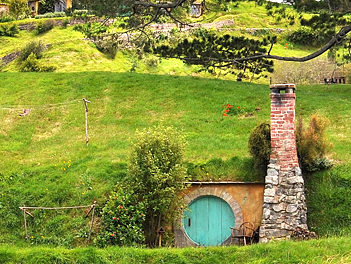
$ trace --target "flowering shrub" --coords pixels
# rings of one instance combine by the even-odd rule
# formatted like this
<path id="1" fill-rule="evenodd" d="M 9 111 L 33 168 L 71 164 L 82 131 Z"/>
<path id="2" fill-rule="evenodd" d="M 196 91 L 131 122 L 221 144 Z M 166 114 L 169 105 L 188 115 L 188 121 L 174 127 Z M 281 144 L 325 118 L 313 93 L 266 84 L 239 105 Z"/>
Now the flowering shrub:
<path id="1" fill-rule="evenodd" d="M 143 202 L 137 201 L 137 196 L 132 191 L 128 191 L 128 186 L 120 187 L 117 191 L 112 193 L 107 202 L 102 210 L 102 216 L 100 230 L 99 234 L 96 239 L 95 242 L 98 246 L 103 247 L 110 245 L 127 246 L 136 246 L 142 244 L 145 240 L 142 228 L 144 221 L 145 221 L 144 206 Z"/>
<path id="2" fill-rule="evenodd" d="M 230 103 L 225 103 L 227 104 L 223 104 L 222 107 L 223 110 L 222 115 L 226 117 L 234 115 L 244 114 L 248 113 L 247 112 L 245 107 L 236 106 Z"/>

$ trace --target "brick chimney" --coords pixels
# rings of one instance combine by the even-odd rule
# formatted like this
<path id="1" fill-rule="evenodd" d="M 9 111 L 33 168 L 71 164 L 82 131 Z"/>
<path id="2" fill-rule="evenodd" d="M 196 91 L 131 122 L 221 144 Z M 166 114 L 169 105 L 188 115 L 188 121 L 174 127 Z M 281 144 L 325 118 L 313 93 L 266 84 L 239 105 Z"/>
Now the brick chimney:
<path id="1" fill-rule="evenodd" d="M 291 232 L 300 229 L 307 230 L 307 209 L 305 204 L 304 183 L 298 161 L 296 148 L 295 125 L 295 110 L 296 94 L 294 93 L 296 88 L 295 84 L 278 84 L 270 86 L 271 92 L 270 96 L 271 102 L 271 154 L 266 176 L 265 181 L 265 187 L 263 207 L 263 217 L 260 229 L 260 242 L 266 242 L 275 239 L 285 239 L 290 237 Z"/>

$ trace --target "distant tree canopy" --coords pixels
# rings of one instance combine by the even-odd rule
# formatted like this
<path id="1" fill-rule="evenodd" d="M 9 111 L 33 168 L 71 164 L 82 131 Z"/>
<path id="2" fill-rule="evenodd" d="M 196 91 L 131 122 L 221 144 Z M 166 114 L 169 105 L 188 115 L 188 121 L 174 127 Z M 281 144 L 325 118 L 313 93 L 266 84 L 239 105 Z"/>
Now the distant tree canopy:
<path id="1" fill-rule="evenodd" d="M 285 0 L 285 3 L 291 4 L 298 12 L 310 12 L 311 16 L 307 19 L 301 16 L 300 21 L 301 25 L 309 29 L 304 31 L 303 28 L 292 37 L 293 41 L 305 42 L 320 48 L 315 52 L 303 57 L 295 57 L 279 56 L 271 54 L 273 46 L 276 42 L 275 38 L 263 38 L 259 41 L 248 38 L 236 37 L 229 33 L 224 35 L 216 32 L 207 32 L 201 36 L 197 33 L 190 37 L 186 37 L 177 41 L 167 42 L 150 49 L 149 44 L 147 49 L 165 57 L 173 57 L 181 59 L 189 64 L 201 65 L 210 72 L 216 69 L 229 73 L 234 73 L 248 77 L 248 72 L 259 76 L 262 72 L 270 72 L 273 68 L 273 60 L 304 62 L 315 58 L 343 42 L 344 38 L 351 30 L 350 19 L 345 16 L 351 12 L 351 0 L 324 0 L 320 1 L 310 0 Z M 181 25 L 186 23 L 186 19 L 192 0 L 157 1 L 121 0 L 79 0 L 75 3 L 90 10 L 97 16 L 106 18 L 127 17 L 126 30 L 130 32 L 137 30 L 144 33 L 145 27 L 154 22 L 159 21 L 161 17 L 165 16 Z M 296 18 L 286 14 L 284 5 L 280 5 L 279 13 L 288 19 L 293 24 Z M 265 4 L 268 14 L 272 14 L 271 7 L 279 4 L 258 0 L 257 4 Z M 219 0 L 215 2 L 219 5 L 228 1 Z"/>

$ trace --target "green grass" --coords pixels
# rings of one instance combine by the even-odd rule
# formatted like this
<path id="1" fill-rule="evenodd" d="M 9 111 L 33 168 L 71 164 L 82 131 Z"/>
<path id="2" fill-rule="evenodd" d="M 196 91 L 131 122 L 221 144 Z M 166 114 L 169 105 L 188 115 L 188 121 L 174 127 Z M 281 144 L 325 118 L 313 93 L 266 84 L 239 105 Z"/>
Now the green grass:
<path id="1" fill-rule="evenodd" d="M 22 248 L 10 246 L 0 246 L 0 259 L 2 263 L 24 263 L 29 264 L 33 263 L 37 264 L 44 263 L 111 263 L 146 263 L 150 264 L 155 263 L 183 264 L 210 263 L 258 263 L 262 264 L 281 263 L 309 263 L 313 264 L 324 263 L 350 263 L 351 259 L 350 254 L 351 253 L 350 238 L 333 238 L 335 237 L 309 241 L 296 242 L 290 241 L 272 242 L 268 244 L 260 244 L 244 247 L 222 247 L 194 248 L 176 249 L 172 248 L 152 249 L 128 248 L 113 247 L 104 249 L 98 249 L 90 247 L 86 248 L 78 248 L 71 250 L 59 247 L 55 248 L 42 246 Z"/>

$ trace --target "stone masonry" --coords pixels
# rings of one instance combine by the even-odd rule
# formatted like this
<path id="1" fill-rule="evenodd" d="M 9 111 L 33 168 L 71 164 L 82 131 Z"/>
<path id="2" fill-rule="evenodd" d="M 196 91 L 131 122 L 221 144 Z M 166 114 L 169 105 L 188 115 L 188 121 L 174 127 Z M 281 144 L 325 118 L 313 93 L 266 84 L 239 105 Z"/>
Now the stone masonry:
<path id="1" fill-rule="evenodd" d="M 305 202 L 304 186 L 304 182 L 298 160 L 296 148 L 295 127 L 295 106 L 296 96 L 295 92 L 296 86 L 293 84 L 277 84 L 270 86 L 271 92 L 270 96 L 271 102 L 271 150 L 272 150 L 265 180 L 265 186 L 263 206 L 263 215 L 260 230 L 260 242 L 267 242 L 274 239 L 289 239 L 291 232 L 300 229 L 307 230 L 307 210 Z"/>

